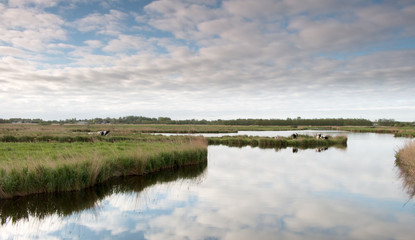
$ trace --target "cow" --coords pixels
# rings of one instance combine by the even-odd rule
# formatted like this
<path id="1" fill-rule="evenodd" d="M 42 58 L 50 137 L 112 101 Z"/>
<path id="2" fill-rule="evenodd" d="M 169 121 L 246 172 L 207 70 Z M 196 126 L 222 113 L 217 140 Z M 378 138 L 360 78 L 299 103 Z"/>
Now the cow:
<path id="1" fill-rule="evenodd" d="M 108 130 L 104 131 L 98 131 L 97 134 L 101 136 L 107 136 L 108 135 L 110 131 Z"/>
<path id="2" fill-rule="evenodd" d="M 330 138 L 327 136 L 325 136 L 319 133 L 319 134 L 316 135 L 316 139 L 323 139 L 327 140 Z"/>

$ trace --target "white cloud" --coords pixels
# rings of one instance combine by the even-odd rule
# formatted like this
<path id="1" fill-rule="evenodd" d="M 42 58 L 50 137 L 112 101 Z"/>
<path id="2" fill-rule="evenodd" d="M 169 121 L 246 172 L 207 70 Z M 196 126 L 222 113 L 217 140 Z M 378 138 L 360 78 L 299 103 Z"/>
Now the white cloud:
<path id="1" fill-rule="evenodd" d="M 151 51 L 152 49 L 151 44 L 145 39 L 141 37 L 132 36 L 126 35 L 120 34 L 117 39 L 112 39 L 114 40 L 109 41 L 108 45 L 102 48 L 104 51 L 115 52 L 121 52 L 121 53 L 128 50 L 133 50 L 137 51 L 142 50 Z"/>
<path id="2" fill-rule="evenodd" d="M 122 32 L 122 30 L 126 29 L 126 26 L 123 25 L 122 22 L 127 16 L 125 13 L 117 10 L 110 10 L 108 14 L 94 13 L 90 14 L 83 18 L 76 20 L 74 23 L 77 27 L 79 31 L 86 32 L 95 31 L 100 34 L 112 35 L 116 35 Z"/>
<path id="3" fill-rule="evenodd" d="M 103 46 L 103 43 L 101 41 L 97 40 L 88 40 L 84 42 L 86 43 L 84 44 L 86 44 L 92 48 L 99 48 Z"/>
<path id="4" fill-rule="evenodd" d="M 0 33 L 2 36 L 1 43 L 12 46 L 19 49 L 33 51 L 42 51 L 46 49 L 48 44 L 49 43 L 55 40 L 62 40 L 66 39 L 66 33 L 62 26 L 64 22 L 59 16 L 34 9 L 12 8 L 6 8 L 4 5 L 0 7 Z"/>
<path id="5" fill-rule="evenodd" d="M 17 48 L 4 46 L 0 46 L 0 55 L 9 56 L 20 56 L 24 55 L 24 51 L 21 50 Z"/>

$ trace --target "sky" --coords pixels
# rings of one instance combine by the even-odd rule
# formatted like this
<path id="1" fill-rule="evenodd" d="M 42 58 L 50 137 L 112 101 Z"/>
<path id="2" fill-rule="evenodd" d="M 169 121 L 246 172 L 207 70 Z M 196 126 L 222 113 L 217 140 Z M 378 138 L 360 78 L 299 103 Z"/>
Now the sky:
<path id="1" fill-rule="evenodd" d="M 196 1 L 180 0 L 72 0 L 0 0 L 0 118 L 40 118 L 45 120 L 82 119 L 129 116 L 168 117 L 175 119 L 209 119 L 264 118 L 281 119 L 298 117 L 307 118 L 363 118 L 373 120 L 383 118 L 415 122 L 415 0 L 255 0 L 200 0 Z"/>

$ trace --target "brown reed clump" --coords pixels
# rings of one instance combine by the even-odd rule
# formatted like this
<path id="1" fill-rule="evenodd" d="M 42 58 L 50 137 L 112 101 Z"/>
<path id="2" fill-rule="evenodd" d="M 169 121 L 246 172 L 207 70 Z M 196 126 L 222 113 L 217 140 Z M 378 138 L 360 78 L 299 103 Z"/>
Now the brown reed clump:
<path id="1" fill-rule="evenodd" d="M 415 141 L 410 141 L 412 142 L 409 142 L 402 148 L 397 151 L 395 156 L 396 158 L 396 164 L 400 170 L 399 176 L 403 181 L 403 186 L 406 190 L 410 197 L 412 199 L 415 195 Z"/>

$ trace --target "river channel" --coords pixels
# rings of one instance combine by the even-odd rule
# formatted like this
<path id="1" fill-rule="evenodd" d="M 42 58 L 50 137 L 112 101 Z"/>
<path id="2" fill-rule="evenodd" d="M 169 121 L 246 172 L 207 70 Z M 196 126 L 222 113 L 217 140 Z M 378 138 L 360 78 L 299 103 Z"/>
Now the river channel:
<path id="1" fill-rule="evenodd" d="M 334 132 L 322 133 L 348 136 L 347 148 L 309 149 L 266 149 L 247 147 L 208 146 L 208 164 L 153 174 L 143 177 L 134 177 L 115 179 L 104 184 L 83 191 L 49 195 L 45 194 L 0 201 L 0 239 L 236 239 L 415 239 L 415 201 L 410 199 L 394 164 L 394 153 L 410 139 L 397 138 L 389 134 Z M 239 132 L 238 135 L 287 136 L 294 132 Z M 298 132 L 313 135 L 314 131 Z"/>

